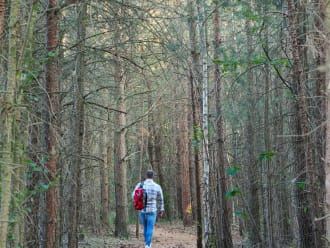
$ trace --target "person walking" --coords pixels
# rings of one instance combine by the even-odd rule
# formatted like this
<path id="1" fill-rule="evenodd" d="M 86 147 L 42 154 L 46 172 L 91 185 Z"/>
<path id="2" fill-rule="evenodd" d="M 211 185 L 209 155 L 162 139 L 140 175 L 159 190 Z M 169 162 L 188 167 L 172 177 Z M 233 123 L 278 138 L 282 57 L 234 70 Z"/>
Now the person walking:
<path id="1" fill-rule="evenodd" d="M 143 209 L 139 211 L 139 216 L 141 223 L 143 227 L 143 231 L 145 243 L 145 248 L 151 248 L 151 243 L 153 234 L 154 226 L 156 222 L 157 215 L 161 218 L 163 217 L 164 209 L 164 203 L 163 194 L 161 186 L 154 182 L 153 179 L 154 174 L 152 170 L 147 170 L 146 175 L 146 179 L 143 183 L 143 188 L 147 195 L 146 205 Z M 132 194 L 132 199 L 134 196 L 134 191 L 140 187 L 141 183 L 138 183 L 135 188 Z"/>

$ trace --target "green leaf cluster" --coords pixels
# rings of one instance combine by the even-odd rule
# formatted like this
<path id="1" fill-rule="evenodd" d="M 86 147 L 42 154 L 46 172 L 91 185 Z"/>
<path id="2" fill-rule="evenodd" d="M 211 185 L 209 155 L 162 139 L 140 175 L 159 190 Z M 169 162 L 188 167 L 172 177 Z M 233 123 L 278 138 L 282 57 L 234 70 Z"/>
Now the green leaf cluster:
<path id="1" fill-rule="evenodd" d="M 241 191 L 237 188 L 236 188 L 232 190 L 227 190 L 226 195 L 226 199 L 230 199 L 228 198 L 233 197 L 239 194 L 241 194 Z"/>
<path id="2" fill-rule="evenodd" d="M 227 169 L 227 175 L 232 176 L 236 175 L 236 174 L 241 168 L 237 165 L 235 165 Z"/>
<path id="3" fill-rule="evenodd" d="M 272 157 L 276 155 L 276 153 L 272 151 L 267 151 L 269 152 L 263 152 L 259 154 L 259 160 L 268 160 L 266 161 L 271 160 Z"/>
<path id="4" fill-rule="evenodd" d="M 248 219 L 249 217 L 248 213 L 244 212 L 246 211 L 240 210 L 236 210 L 234 211 L 235 215 L 240 216 L 244 219 Z"/>
<path id="5" fill-rule="evenodd" d="M 201 141 L 203 140 L 203 136 L 204 136 L 202 131 L 198 125 L 194 126 L 194 135 L 192 139 L 192 145 L 195 150 L 198 150 L 200 146 Z"/>

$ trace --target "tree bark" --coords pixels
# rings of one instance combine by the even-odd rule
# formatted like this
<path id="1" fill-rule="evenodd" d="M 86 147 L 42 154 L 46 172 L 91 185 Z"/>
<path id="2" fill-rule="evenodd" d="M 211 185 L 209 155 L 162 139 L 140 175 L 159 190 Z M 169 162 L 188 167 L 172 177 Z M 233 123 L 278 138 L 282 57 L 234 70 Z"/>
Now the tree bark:
<path id="1" fill-rule="evenodd" d="M 16 101 L 17 79 L 17 48 L 19 21 L 19 15 L 20 1 L 16 0 L 12 0 L 10 8 L 9 33 L 8 71 L 7 76 L 7 93 L 4 98 L 4 102 L 1 107 L 1 111 L 4 116 L 4 142 L 3 147 L 4 151 L 2 156 L 2 174 L 1 181 L 2 181 L 1 194 L 0 229 L 0 248 L 7 248 L 7 240 L 8 228 L 10 213 L 10 204 L 12 193 L 11 187 L 12 185 L 13 164 L 15 163 L 13 153 L 15 150 L 14 144 L 15 144 L 13 133 L 15 125 L 15 109 L 14 105 Z"/>
<path id="2" fill-rule="evenodd" d="M 179 121 L 179 129 L 177 129 L 181 131 L 181 134 L 178 134 L 179 138 L 179 159 L 181 170 L 181 180 L 182 206 L 182 212 L 183 222 L 184 226 L 192 226 L 192 215 L 191 194 L 190 187 L 189 164 L 189 150 L 188 143 L 189 145 L 188 132 L 188 120 L 187 103 L 183 102 L 182 106 L 183 110 L 182 112 L 182 116 Z M 189 93 L 185 88 L 185 94 Z"/>
<path id="3" fill-rule="evenodd" d="M 114 146 L 115 166 L 114 174 L 115 182 L 116 213 L 115 222 L 115 237 L 128 237 L 129 233 L 128 228 L 128 214 L 127 191 L 127 178 L 126 157 L 127 153 L 126 149 L 126 106 L 125 99 L 126 87 L 126 83 L 124 67 L 123 62 L 120 56 L 123 50 L 117 47 L 116 50 L 116 54 L 114 59 L 115 81 L 117 85 L 117 108 L 120 112 L 116 112 L 117 125 L 117 129 L 115 132 Z M 119 23 L 117 31 L 115 40 L 117 44 L 120 44 L 122 38 L 120 33 L 118 32 L 122 31 Z M 121 16 L 123 10 L 120 10 L 118 15 Z"/>
<path id="4" fill-rule="evenodd" d="M 0 54 L 2 54 L 2 49 L 3 43 L 2 43 L 4 31 L 5 25 L 5 0 L 0 0 Z"/>
<path id="5" fill-rule="evenodd" d="M 328 44 L 324 51 L 326 60 L 327 70 L 326 68 L 327 75 L 326 80 L 327 86 L 326 111 L 326 134 L 325 165 L 324 163 L 325 169 L 325 192 L 326 190 L 325 202 L 326 230 L 326 243 L 329 247 L 330 243 L 330 100 L 329 73 L 329 69 L 328 67 L 330 63 L 330 47 Z M 324 24 L 326 33 L 325 34 L 327 38 L 329 36 L 330 28 L 330 5 L 328 4 L 325 8 L 325 20 Z"/>
<path id="6" fill-rule="evenodd" d="M 192 203 L 195 209 L 197 232 L 197 248 L 202 248 L 203 246 L 202 214 L 201 189 L 201 175 L 200 171 L 201 165 L 200 150 L 199 152 L 200 144 L 200 138 L 198 137 L 198 133 L 200 129 L 199 112 L 199 97 L 197 93 L 197 88 L 199 84 L 200 80 L 200 76 L 198 68 L 199 60 L 199 53 L 197 48 L 196 27 L 196 23 L 195 19 L 196 15 L 195 4 L 195 0 L 188 0 L 189 20 L 189 35 L 191 54 L 192 63 L 190 71 L 190 87 L 191 101 L 192 111 L 193 133 L 193 154 L 194 180 L 192 181 L 194 186 L 192 192 Z"/>
<path id="7" fill-rule="evenodd" d="M 294 0 L 288 0 L 288 7 L 290 32 L 293 60 L 293 77 L 297 100 L 298 132 L 297 134 L 301 136 L 298 141 L 297 147 L 298 151 L 297 156 L 301 158 L 301 163 L 297 169 L 297 174 L 303 174 L 298 179 L 298 183 L 306 183 L 305 187 L 311 192 L 307 196 L 306 189 L 298 189 L 297 195 L 300 206 L 298 206 L 298 219 L 301 247 L 321 247 L 319 242 L 321 240 L 316 229 L 315 222 L 316 196 L 317 195 L 314 179 L 314 170 L 312 160 L 311 147 L 309 134 L 306 96 L 303 78 L 303 69 L 300 57 L 301 54 L 298 42 L 297 27 L 297 15 Z"/>
<path id="8" fill-rule="evenodd" d="M 316 111 L 312 113 L 314 124 L 314 126 L 319 127 L 317 131 L 313 137 L 315 138 L 311 142 L 315 144 L 312 148 L 314 152 L 314 161 L 316 174 L 315 179 L 316 182 L 325 182 L 324 163 L 324 157 L 326 153 L 325 149 L 326 139 L 326 127 L 323 122 L 326 122 L 327 105 L 326 107 L 327 99 L 327 86 L 326 71 L 322 70 L 316 70 L 316 81 L 315 79 L 316 96 L 314 101 L 316 104 Z M 328 36 L 326 32 L 326 12 L 328 1 L 322 0 L 315 1 L 315 7 L 317 15 L 315 15 L 315 39 L 317 55 L 316 56 L 316 66 L 320 68 L 326 66 L 326 55 L 327 43 L 326 41 Z M 321 236 L 325 234 L 325 225 L 326 221 L 323 219 L 316 222 L 316 227 Z M 325 198 L 325 189 L 318 187 L 317 202 L 323 202 Z M 321 204 L 317 204 L 316 217 L 324 216 L 324 208 Z"/>
<path id="9" fill-rule="evenodd" d="M 210 212 L 209 189 L 209 155 L 208 148 L 209 144 L 208 139 L 209 134 L 208 133 L 208 106 L 209 102 L 208 97 L 208 65 L 207 58 L 208 60 L 207 47 L 207 34 L 205 14 L 205 0 L 197 0 L 198 17 L 199 34 L 200 40 L 200 44 L 202 63 L 202 134 L 203 132 L 202 148 L 203 178 L 202 185 L 203 193 L 202 191 L 203 205 L 203 238 L 204 246 L 209 247 L 209 235 L 211 231 L 210 222 Z"/>
<path id="10" fill-rule="evenodd" d="M 263 196 L 264 224 L 264 240 L 269 248 L 271 248 L 275 246 L 274 242 L 273 217 L 272 186 L 271 169 L 271 159 L 266 159 L 261 161 L 262 165 L 263 191 L 262 198 Z M 270 70 L 270 65 L 267 63 L 265 66 L 265 84 L 264 115 L 264 142 L 265 152 L 267 153 L 271 152 L 271 141 L 270 118 L 270 83 L 271 85 L 270 78 L 271 73 Z M 264 49 L 268 55 L 269 52 L 269 35 L 268 28 L 269 22 L 265 17 L 264 38 Z M 269 2 L 265 1 L 264 9 L 263 14 L 267 17 L 267 7 L 269 6 Z"/>
<path id="11" fill-rule="evenodd" d="M 69 203 L 69 216 L 68 239 L 68 244 L 69 248 L 78 248 L 79 217 L 80 203 L 81 199 L 80 180 L 81 165 L 82 161 L 81 157 L 83 149 L 84 131 L 84 91 L 85 69 L 85 60 L 84 56 L 85 54 L 86 20 L 86 15 L 87 9 L 86 2 L 83 0 L 77 3 L 78 18 L 77 19 L 77 54 L 75 59 L 76 63 L 75 71 L 76 77 L 74 80 L 73 91 L 73 108 L 72 131 L 72 140 L 73 144 L 72 157 L 72 162 L 70 170 L 71 172 L 71 187 Z"/>
<path id="12" fill-rule="evenodd" d="M 105 143 L 104 133 L 102 130 L 100 133 L 100 140 L 99 149 L 100 157 L 105 159 L 104 160 L 100 162 L 100 176 L 101 180 L 100 184 L 101 192 L 101 222 L 102 224 L 100 228 L 102 234 L 104 234 L 109 224 L 109 214 L 110 210 L 109 205 L 109 165 L 110 167 L 112 161 L 111 160 L 112 156 L 110 150 L 108 153 L 108 149 L 113 147 L 109 145 L 109 147 L 104 145 Z M 110 136 L 109 134 L 105 136 L 107 137 L 111 140 Z M 106 149 L 103 148 L 106 147 Z"/>
<path id="13" fill-rule="evenodd" d="M 221 73 L 219 65 L 215 63 L 214 68 L 215 92 L 215 106 L 216 126 L 215 138 L 216 150 L 216 157 L 214 163 L 216 183 L 216 202 L 215 206 L 217 215 L 215 217 L 217 221 L 214 228 L 219 231 L 216 236 L 216 247 L 225 247 L 229 248 L 233 246 L 231 234 L 231 230 L 230 226 L 228 206 L 225 197 L 227 189 L 226 182 L 226 177 L 224 141 L 224 133 L 222 111 L 221 107 L 222 101 L 222 88 Z M 219 7 L 220 1 L 215 1 L 214 4 L 213 24 L 214 26 L 214 39 L 213 43 L 214 47 L 214 59 L 218 59 L 220 55 L 219 50 L 221 43 L 220 18 Z"/>
<path id="14" fill-rule="evenodd" d="M 255 93 L 255 77 L 252 65 L 249 63 L 248 73 L 247 78 L 248 78 L 247 83 L 248 84 L 247 88 L 248 94 L 247 103 L 248 107 L 247 120 L 246 135 L 248 147 L 247 149 L 248 155 L 247 175 L 248 183 L 247 187 L 248 189 L 248 196 L 249 220 L 248 218 L 249 223 L 247 227 L 248 236 L 253 245 L 259 248 L 261 243 L 260 226 L 260 216 L 259 211 L 260 209 L 258 195 L 259 194 L 258 179 L 260 174 L 258 170 L 255 148 L 256 143 L 254 129 L 256 117 L 255 110 L 255 100 L 253 96 Z M 251 33 L 252 21 L 248 19 L 245 24 L 247 39 L 248 59 L 251 59 L 253 55 L 252 35 Z"/>
<path id="15" fill-rule="evenodd" d="M 47 162 L 46 167 L 48 170 L 47 176 L 49 181 L 50 188 L 46 191 L 46 206 L 47 216 L 46 239 L 47 237 L 46 246 L 48 248 L 55 247 L 56 241 L 56 230 L 57 198 L 56 187 L 51 184 L 55 181 L 57 170 L 57 139 L 56 141 L 57 116 L 59 107 L 58 98 L 58 64 L 57 57 L 56 55 L 48 60 L 46 67 L 46 90 L 48 94 L 49 100 L 48 102 L 49 118 L 47 130 L 48 131 L 47 138 L 47 153 L 49 158 Z M 58 17 L 57 15 L 58 11 L 57 0 L 50 0 L 48 5 L 47 16 L 47 51 L 55 54 L 58 43 Z"/>

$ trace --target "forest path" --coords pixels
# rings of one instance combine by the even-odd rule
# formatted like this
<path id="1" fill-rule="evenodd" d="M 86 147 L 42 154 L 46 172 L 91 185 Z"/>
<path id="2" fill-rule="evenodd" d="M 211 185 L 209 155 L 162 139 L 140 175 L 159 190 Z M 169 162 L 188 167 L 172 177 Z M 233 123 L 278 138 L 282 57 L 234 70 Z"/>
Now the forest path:
<path id="1" fill-rule="evenodd" d="M 184 227 L 180 224 L 157 223 L 154 230 L 153 240 L 152 244 L 152 248 L 196 248 L 196 236 L 195 227 Z M 144 245 L 142 232 L 142 228 L 140 225 L 140 231 L 139 240 L 135 236 L 135 225 L 130 226 L 131 234 L 131 238 L 128 240 L 116 239 L 112 237 L 107 237 L 87 238 L 86 241 L 80 242 L 79 248 L 130 248 L 144 248 Z"/>
<path id="2" fill-rule="evenodd" d="M 162 222 L 156 224 L 153 237 L 152 248 L 196 248 L 196 227 L 183 227 L 182 223 L 166 223 Z M 145 247 L 143 239 L 142 228 L 141 224 L 139 232 L 140 234 L 138 240 L 135 236 L 135 225 L 130 225 L 131 238 L 127 240 L 116 238 L 112 236 L 108 236 L 89 238 L 79 243 L 79 248 L 143 248 Z M 237 232 L 233 232 L 233 237 L 234 247 L 242 247 L 242 241 L 240 237 Z"/>

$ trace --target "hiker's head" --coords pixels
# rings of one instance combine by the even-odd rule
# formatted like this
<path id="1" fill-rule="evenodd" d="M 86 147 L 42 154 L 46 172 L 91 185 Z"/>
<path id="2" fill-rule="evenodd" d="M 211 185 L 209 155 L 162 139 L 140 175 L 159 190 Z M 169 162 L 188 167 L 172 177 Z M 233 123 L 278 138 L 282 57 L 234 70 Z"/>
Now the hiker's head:
<path id="1" fill-rule="evenodd" d="M 150 170 L 147 170 L 146 175 L 147 178 L 152 179 L 154 174 L 152 170 L 148 169 Z"/>

